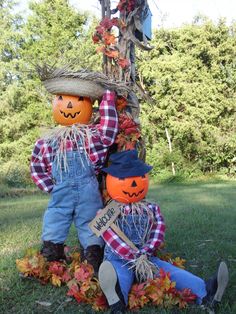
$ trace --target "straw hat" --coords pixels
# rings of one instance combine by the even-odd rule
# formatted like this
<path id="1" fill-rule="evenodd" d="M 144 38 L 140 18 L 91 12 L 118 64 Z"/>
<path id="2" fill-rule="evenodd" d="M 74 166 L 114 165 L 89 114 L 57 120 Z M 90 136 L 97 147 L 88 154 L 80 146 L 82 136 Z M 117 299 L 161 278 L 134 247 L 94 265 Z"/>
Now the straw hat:
<path id="1" fill-rule="evenodd" d="M 48 92 L 54 94 L 59 94 L 79 96 L 87 96 L 93 99 L 97 99 L 101 98 L 106 88 L 107 89 L 114 90 L 121 94 L 126 93 L 130 91 L 127 85 L 123 83 L 111 81 L 108 77 L 101 73 L 97 72 L 92 72 L 87 70 L 73 71 L 70 70 L 66 67 L 59 69 L 53 69 L 45 64 L 42 68 L 38 66 L 38 72 L 43 83 Z"/>

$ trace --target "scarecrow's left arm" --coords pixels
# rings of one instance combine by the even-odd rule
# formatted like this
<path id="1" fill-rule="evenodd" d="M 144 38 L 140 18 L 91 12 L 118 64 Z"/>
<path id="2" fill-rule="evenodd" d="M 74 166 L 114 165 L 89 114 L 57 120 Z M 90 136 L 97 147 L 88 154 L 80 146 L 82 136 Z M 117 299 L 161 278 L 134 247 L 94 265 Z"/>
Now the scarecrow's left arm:
<path id="1" fill-rule="evenodd" d="M 149 205 L 153 207 L 154 214 L 155 216 L 155 220 L 152 226 L 149 238 L 142 248 L 140 250 L 141 253 L 151 255 L 164 241 L 165 229 L 165 225 L 163 217 L 161 213 L 160 208 L 157 204 L 151 204 Z"/>
<path id="2" fill-rule="evenodd" d="M 115 92 L 110 91 L 106 90 L 101 101 L 99 109 L 101 120 L 100 119 L 100 124 L 98 126 L 98 130 L 101 141 L 104 147 L 110 146 L 114 143 L 116 135 L 118 131 L 118 118 L 117 113 L 115 107 Z"/>

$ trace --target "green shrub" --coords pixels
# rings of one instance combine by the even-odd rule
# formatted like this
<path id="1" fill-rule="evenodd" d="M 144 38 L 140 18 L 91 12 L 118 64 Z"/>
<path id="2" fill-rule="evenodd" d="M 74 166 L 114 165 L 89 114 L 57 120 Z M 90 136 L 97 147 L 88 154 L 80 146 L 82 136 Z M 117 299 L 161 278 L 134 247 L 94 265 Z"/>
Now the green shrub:
<path id="1" fill-rule="evenodd" d="M 3 165 L 5 166 L 1 168 L 1 175 L 0 175 L 2 182 L 6 184 L 10 187 L 20 188 L 21 187 L 25 187 L 31 184 L 32 182 L 30 175 L 29 167 L 28 166 L 16 161 L 12 161 L 12 160 Z"/>

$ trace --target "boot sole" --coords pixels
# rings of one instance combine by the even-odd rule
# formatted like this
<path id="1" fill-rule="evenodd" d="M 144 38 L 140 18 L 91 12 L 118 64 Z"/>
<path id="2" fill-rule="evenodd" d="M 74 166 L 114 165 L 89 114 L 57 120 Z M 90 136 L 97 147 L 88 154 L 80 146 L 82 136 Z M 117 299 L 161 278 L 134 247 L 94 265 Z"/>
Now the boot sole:
<path id="1" fill-rule="evenodd" d="M 229 280 L 228 268 L 225 262 L 221 262 L 218 269 L 217 276 L 218 287 L 214 297 L 213 302 L 215 301 L 220 302 L 221 300 Z"/>
<path id="2" fill-rule="evenodd" d="M 104 261 L 100 266 L 98 274 L 100 286 L 105 295 L 109 305 L 112 305 L 120 301 L 120 299 L 115 289 L 117 281 L 117 275 L 115 270 L 111 263 L 108 261 Z"/>

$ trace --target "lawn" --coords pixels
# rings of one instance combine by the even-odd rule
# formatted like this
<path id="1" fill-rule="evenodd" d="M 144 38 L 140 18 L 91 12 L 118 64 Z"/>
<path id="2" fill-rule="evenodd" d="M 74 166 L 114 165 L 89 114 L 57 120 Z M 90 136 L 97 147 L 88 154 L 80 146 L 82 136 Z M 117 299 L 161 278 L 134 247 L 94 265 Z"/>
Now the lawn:
<path id="1" fill-rule="evenodd" d="M 236 313 L 236 230 L 235 226 L 236 218 L 236 181 L 224 181 L 220 182 L 203 182 L 183 184 L 152 184 L 149 190 L 149 199 L 154 200 L 160 204 L 167 225 L 166 236 L 166 250 L 187 260 L 186 269 L 206 279 L 213 274 L 219 261 L 223 259 L 227 262 L 230 272 L 230 282 L 218 312 L 227 314 Z M 23 256 L 27 247 L 40 247 L 40 240 L 42 216 L 48 200 L 47 196 L 38 194 L 14 198 L 5 198 L 0 201 L 0 285 L 0 313 L 69 313 L 94 313 L 89 306 L 80 306 L 73 300 L 69 300 L 66 296 L 66 287 L 56 288 L 49 285 L 43 286 L 36 282 L 19 278 L 15 265 L 15 260 Z M 203 311 L 196 307 L 180 311 L 149 307 L 137 312 L 150 314 L 159 313 L 203 313 Z M 76 245 L 75 229 L 72 227 L 68 240 L 69 245 Z M 36 302 L 49 302 L 51 306 L 42 306 Z"/>

